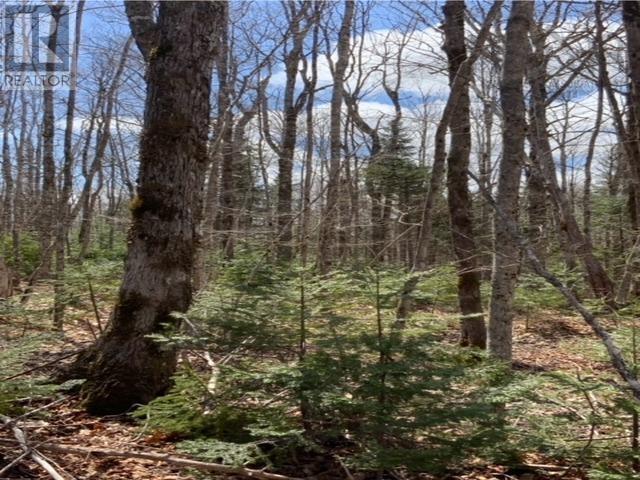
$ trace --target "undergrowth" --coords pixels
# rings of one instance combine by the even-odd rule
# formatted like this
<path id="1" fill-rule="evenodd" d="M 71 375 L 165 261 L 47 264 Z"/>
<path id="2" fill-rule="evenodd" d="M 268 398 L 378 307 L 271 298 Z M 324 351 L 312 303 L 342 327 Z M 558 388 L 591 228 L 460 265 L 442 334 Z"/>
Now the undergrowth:
<path id="1" fill-rule="evenodd" d="M 397 469 L 438 474 L 484 463 L 520 464 L 533 454 L 581 469 L 592 467 L 602 475 L 626 474 L 632 452 L 628 447 L 628 414 L 635 405 L 607 380 L 592 376 L 578 377 L 569 373 L 534 374 L 514 371 L 479 352 L 441 342 L 455 317 L 455 275 L 451 266 L 437 269 L 421 283 L 414 294 L 418 310 L 403 330 L 395 326 L 394 310 L 406 275 L 396 270 L 340 270 L 322 278 L 303 268 L 284 270 L 262 261 L 253 252 L 229 264 L 210 288 L 201 293 L 184 319 L 182 333 L 157 339 L 187 349 L 172 391 L 133 414 L 147 427 L 179 441 L 178 449 L 206 460 L 259 467 L 286 466 L 314 455 L 327 458 L 327 451 L 340 456 L 350 469 L 378 472 Z M 534 288 L 532 279 L 519 298 L 523 309 L 540 294 L 550 308 L 565 308 L 561 298 L 548 288 Z"/>

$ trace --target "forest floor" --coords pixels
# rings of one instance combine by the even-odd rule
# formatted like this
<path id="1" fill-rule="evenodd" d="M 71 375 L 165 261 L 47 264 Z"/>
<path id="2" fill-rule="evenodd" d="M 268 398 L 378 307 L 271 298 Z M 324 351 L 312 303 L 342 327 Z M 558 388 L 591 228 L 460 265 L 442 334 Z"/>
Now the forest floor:
<path id="1" fill-rule="evenodd" d="M 26 400 L 20 411 L 12 415 L 30 442 L 110 449 L 128 452 L 138 451 L 175 454 L 175 445 L 166 438 L 147 431 L 139 425 L 122 416 L 97 418 L 84 413 L 76 394 L 67 394 L 50 406 L 46 406 L 52 397 L 34 403 Z M 514 368 L 528 376 L 551 372 L 563 372 L 579 379 L 596 378 L 606 381 L 616 378 L 605 356 L 592 353 L 598 348 L 596 340 L 580 318 L 564 313 L 538 309 L 521 315 L 516 319 L 514 344 L 515 352 Z M 118 480 L 149 479 L 245 478 L 196 474 L 165 463 L 129 458 L 109 458 L 56 452 L 45 454 L 66 478 Z M 55 336 L 23 365 L 28 370 L 34 368 L 33 372 L 20 375 L 22 379 L 38 378 L 53 372 L 59 363 L 55 359 L 92 341 L 92 332 L 98 329 L 97 323 L 82 318 L 87 312 L 72 312 L 68 317 L 76 319 L 66 326 L 64 337 Z M 561 478 L 565 480 L 588 478 L 584 470 L 538 455 L 532 454 L 526 457 L 526 464 L 521 470 L 495 465 L 480 465 L 465 472 L 440 478 L 463 479 L 533 479 Z M 599 400 L 587 395 L 585 400 L 567 404 L 554 401 L 539 405 L 542 415 L 556 415 L 568 409 L 584 419 L 590 416 L 589 408 L 597 408 Z M 30 461 L 24 460 L 0 476 L 0 478 L 51 478 Z M 9 429 L 0 427 L 0 469 L 21 455 L 20 449 L 8 444 L 14 439 Z M 0 339 L 42 332 L 42 324 L 8 321 L 12 335 L 3 334 Z M 456 325 L 451 313 L 435 311 L 434 315 L 449 325 L 443 336 L 443 341 L 453 344 L 457 341 Z M 357 474 L 335 472 L 320 478 L 363 478 Z M 40 415 L 29 415 L 30 410 L 44 407 Z M 430 479 L 435 477 L 424 475 L 405 477 Z M 597 435 L 607 436 L 604 427 Z M 4 369 L 0 366 L 0 374 L 6 379 Z"/>

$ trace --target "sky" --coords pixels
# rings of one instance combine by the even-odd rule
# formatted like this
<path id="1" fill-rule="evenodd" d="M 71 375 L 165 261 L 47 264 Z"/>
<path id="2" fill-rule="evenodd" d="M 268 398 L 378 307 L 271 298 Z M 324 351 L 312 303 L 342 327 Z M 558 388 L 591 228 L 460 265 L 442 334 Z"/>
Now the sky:
<path id="1" fill-rule="evenodd" d="M 352 39 L 357 51 L 362 51 L 363 70 L 368 75 L 360 105 L 360 111 L 367 120 L 385 125 L 393 114 L 392 105 L 381 84 L 383 69 L 390 83 L 394 82 L 397 71 L 395 60 L 402 44 L 400 100 L 402 104 L 405 127 L 412 133 L 422 126 L 419 112 L 430 111 L 430 139 L 449 90 L 440 28 L 440 4 L 433 2 L 426 4 L 412 3 L 402 2 L 359 3 L 359 8 L 369 8 L 369 21 L 363 35 L 359 23 Z M 87 0 L 82 28 L 78 103 L 77 136 L 81 135 L 86 122 L 86 114 L 95 98 L 96 82 L 104 66 L 116 59 L 129 32 L 122 2 L 111 0 Z M 584 81 L 582 86 L 573 90 L 567 98 L 558 99 L 549 106 L 549 120 L 551 132 L 562 123 L 568 111 L 572 141 L 569 150 L 579 168 L 586 152 L 589 133 L 592 129 L 597 97 L 595 85 Z M 284 21 L 279 1 L 257 1 L 252 3 L 233 2 L 232 17 L 238 53 L 242 57 L 242 42 L 251 39 L 258 42 L 266 52 L 273 43 L 274 28 L 284 30 Z M 132 135 L 131 154 L 136 150 L 135 133 L 139 130 L 144 94 L 144 67 L 134 47 L 121 91 L 124 100 L 119 115 L 122 128 Z M 567 14 L 564 24 L 550 41 L 547 48 L 552 49 L 565 38 L 590 25 L 590 6 L 580 4 Z M 278 114 L 278 103 L 285 81 L 281 51 L 276 50 L 278 59 L 273 64 L 269 92 L 276 101 L 272 102 L 274 121 Z M 616 140 L 605 101 L 605 124 L 598 138 L 596 159 L 605 159 Z M 326 121 L 331 88 L 323 88 L 317 95 L 316 114 L 318 121 Z M 322 54 L 319 58 L 319 87 L 330 87 L 332 80 L 328 59 Z M 624 73 L 620 67 L 620 54 L 611 54 L 614 83 L 624 84 Z M 489 7 L 489 2 L 473 1 L 467 3 L 476 22 Z M 334 3 L 328 20 L 337 25 L 342 9 L 342 3 Z M 59 91 L 58 127 L 63 128 L 63 100 L 66 94 Z M 592 47 L 586 39 L 576 43 L 570 56 Z M 499 155 L 499 122 L 497 118 L 494 132 L 495 160 Z M 548 67 L 556 72 L 568 58 L 566 53 L 559 61 L 553 60 Z M 472 100 L 476 116 L 482 101 L 474 92 Z M 347 88 L 354 89 L 356 80 L 353 74 L 347 82 Z M 542 15 L 545 4 L 539 1 L 536 14 Z M 608 30 L 613 31 L 620 26 L 613 18 Z M 554 81 L 560 82 L 567 76 L 563 73 L 554 76 Z M 244 66 L 250 69 L 256 65 L 251 58 Z M 549 10 L 545 18 L 550 20 L 556 12 Z M 474 28 L 467 28 L 469 38 L 474 37 Z M 330 40 L 331 49 L 336 50 L 333 36 Z M 73 17 L 76 4 L 69 3 Z M 482 88 L 478 79 L 474 91 Z M 507 18 L 509 12 L 505 9 L 502 20 Z M 476 122 L 474 128 L 482 129 L 482 125 Z M 302 81 L 298 81 L 298 92 L 302 87 Z"/>

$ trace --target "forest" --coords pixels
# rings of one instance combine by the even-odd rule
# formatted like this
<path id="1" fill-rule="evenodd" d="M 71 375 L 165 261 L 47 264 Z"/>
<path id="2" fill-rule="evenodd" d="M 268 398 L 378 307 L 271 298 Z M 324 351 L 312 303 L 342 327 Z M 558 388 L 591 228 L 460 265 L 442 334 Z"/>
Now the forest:
<path id="1" fill-rule="evenodd" d="M 0 479 L 106 480 L 183 479 L 339 480 L 640 479 L 640 0 L 160 0 L 14 0 L 0 5 Z"/>

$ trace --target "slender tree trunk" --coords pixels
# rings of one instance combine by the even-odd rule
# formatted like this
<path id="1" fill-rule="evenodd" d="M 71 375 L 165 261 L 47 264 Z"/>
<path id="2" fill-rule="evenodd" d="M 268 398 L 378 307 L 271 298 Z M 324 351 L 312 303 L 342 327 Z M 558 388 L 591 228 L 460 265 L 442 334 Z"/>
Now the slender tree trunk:
<path id="1" fill-rule="evenodd" d="M 532 19 L 534 3 L 523 0 L 514 0 L 507 26 L 504 65 L 500 88 L 502 109 L 504 117 L 502 137 L 503 153 L 500 162 L 496 202 L 498 207 L 504 214 L 506 220 L 495 216 L 494 221 L 494 254 L 488 337 L 488 348 L 493 355 L 504 360 L 510 361 L 512 356 L 512 341 L 513 301 L 519 265 L 519 248 L 506 223 L 517 223 L 519 188 L 524 152 L 526 129 L 525 107 L 523 83 L 525 77 L 526 57 L 523 52 L 527 52 L 528 34 Z"/>
<path id="2" fill-rule="evenodd" d="M 228 6 L 225 6 L 224 20 L 219 37 L 219 49 L 217 63 L 218 91 L 218 114 L 216 132 L 217 151 L 220 164 L 220 203 L 218 211 L 218 230 L 220 234 L 221 246 L 225 257 L 230 260 L 234 255 L 234 224 L 237 208 L 235 185 L 234 178 L 236 166 L 233 144 L 233 128 L 232 95 L 233 83 L 230 66 L 231 57 L 229 35 Z"/>
<path id="3" fill-rule="evenodd" d="M 65 246 L 69 227 L 70 201 L 73 185 L 73 169 L 74 165 L 73 144 L 73 134 L 76 97 L 75 85 L 69 91 L 67 102 L 67 108 L 64 141 L 64 161 L 62 169 L 63 180 L 58 203 L 58 211 L 56 220 L 55 271 L 53 319 L 54 329 L 63 330 L 65 305 L 64 296 Z M 71 77 L 75 79 L 78 68 L 78 62 L 82 25 L 82 19 L 85 1 L 80 0 L 77 5 L 74 41 L 71 68 Z"/>
<path id="4" fill-rule="evenodd" d="M 380 189 L 376 187 L 371 180 L 365 179 L 365 188 L 371 200 L 370 215 L 371 230 L 370 239 L 370 257 L 375 260 L 379 258 L 384 248 L 386 227 L 383 218 L 383 198 Z M 377 129 L 368 124 L 359 113 L 357 99 L 345 94 L 344 99 L 348 110 L 348 114 L 355 126 L 363 133 L 369 137 L 371 141 L 369 165 L 370 166 L 379 160 L 379 155 L 382 149 L 380 136 Z"/>
<path id="5" fill-rule="evenodd" d="M 334 66 L 333 75 L 333 87 L 330 110 L 330 155 L 326 201 L 321 226 L 318 251 L 318 266 L 321 272 L 326 273 L 330 268 L 333 262 L 332 249 L 336 240 L 336 231 L 338 215 L 338 204 L 340 188 L 340 173 L 342 146 L 341 141 L 341 132 L 342 106 L 344 90 L 345 75 L 349 60 L 351 26 L 353 20 L 355 5 L 354 0 L 345 0 L 341 27 L 338 35 L 337 54 L 337 60 Z"/>
<path id="6" fill-rule="evenodd" d="M 285 58 L 286 81 L 283 102 L 283 122 L 282 141 L 276 150 L 278 154 L 278 168 L 277 239 L 277 255 L 280 260 L 287 261 L 291 260 L 293 256 L 293 217 L 292 212 L 293 190 L 293 168 L 296 142 L 297 138 L 297 122 L 298 116 L 304 104 L 301 100 L 306 98 L 307 91 L 296 101 L 295 90 L 303 48 L 304 40 L 308 31 L 308 26 L 301 26 L 302 20 L 309 8 L 308 4 L 297 10 L 294 2 L 290 2 L 291 14 L 291 20 L 290 27 L 292 39 L 292 46 Z M 266 109 L 262 114 L 267 115 Z"/>
<path id="7" fill-rule="evenodd" d="M 436 199 L 439 195 L 445 169 L 446 159 L 446 134 L 461 95 L 461 89 L 469 83 L 473 65 L 480 55 L 489 36 L 491 26 L 498 15 L 503 1 L 494 2 L 485 19 L 478 34 L 474 45 L 469 56 L 461 62 L 454 78 L 450 83 L 450 93 L 435 134 L 435 151 L 428 192 L 423 205 L 420 231 L 413 265 L 414 269 L 421 270 L 425 269 L 428 265 L 432 256 L 429 249 L 433 227 L 433 212 Z"/>
<path id="8" fill-rule="evenodd" d="M 447 159 L 447 173 L 448 203 L 451 225 L 452 239 L 455 253 L 458 260 L 458 296 L 461 315 L 461 344 L 482 348 L 486 347 L 486 329 L 484 321 L 480 289 L 480 274 L 477 267 L 477 252 L 474 239 L 472 202 L 469 190 L 467 172 L 469 168 L 471 141 L 469 86 L 468 82 L 461 87 L 452 117 L 449 153 Z M 444 24 L 445 42 L 444 48 L 448 58 L 450 83 L 452 84 L 460 67 L 467 57 L 465 42 L 465 2 L 448 0 L 444 8 L 445 20 Z"/>
<path id="9" fill-rule="evenodd" d="M 22 269 L 21 235 L 24 223 L 25 187 L 25 166 L 29 164 L 29 154 L 27 122 L 28 122 L 26 96 L 24 90 L 20 94 L 21 102 L 20 131 L 18 148 L 17 149 L 17 169 L 13 204 L 14 218 L 12 228 L 12 243 L 14 267 L 14 271 L 18 276 Z M 28 184 L 26 190 L 29 191 Z"/>
<path id="10" fill-rule="evenodd" d="M 53 250 L 54 228 L 57 211 L 56 199 L 57 195 L 56 188 L 56 168 L 54 156 L 54 141 L 55 127 L 54 104 L 54 91 L 46 88 L 43 93 L 42 155 L 42 202 L 39 221 L 42 255 L 41 266 L 35 277 L 45 277 L 50 274 L 51 262 Z M 49 39 L 48 48 L 51 55 L 56 54 L 58 32 L 57 25 L 62 13 L 62 5 L 49 5 L 52 19 L 51 32 Z M 47 63 L 47 73 L 54 73 L 55 63 Z"/>
<path id="11" fill-rule="evenodd" d="M 479 160 L 479 178 L 481 183 L 480 187 L 491 194 L 492 192 L 492 185 L 491 181 L 493 144 L 492 140 L 494 119 L 494 102 L 490 99 L 483 100 L 483 107 L 482 118 L 484 122 L 483 140 L 483 148 Z M 481 276 L 483 280 L 489 280 L 490 276 L 492 259 L 491 250 L 491 236 L 490 234 L 480 236 L 479 241 L 481 253 L 481 263 L 482 269 Z M 484 198 L 480 198 L 480 231 L 491 232 L 491 220 L 492 212 L 490 207 Z"/>
<path id="12" fill-rule="evenodd" d="M 535 26 L 532 30 L 532 41 L 534 49 L 528 75 L 531 88 L 532 110 L 533 116 L 532 121 L 533 127 L 532 138 L 542 171 L 552 202 L 559 215 L 560 223 L 572 249 L 582 262 L 586 271 L 589 283 L 595 295 L 605 301 L 608 305 L 615 307 L 614 285 L 600 262 L 594 254 L 588 238 L 584 236 L 574 215 L 570 200 L 557 181 L 556 171 L 547 130 L 546 109 L 547 100 L 546 85 L 546 61 L 544 51 L 545 39 L 540 26 Z"/>
<path id="13" fill-rule="evenodd" d="M 321 12 L 322 6 L 318 1 L 315 5 L 314 16 L 314 25 L 312 35 L 312 45 L 310 71 L 310 77 L 304 79 L 308 93 L 305 116 L 306 134 L 304 173 L 302 185 L 302 203 L 300 227 L 300 253 L 302 264 L 306 266 L 307 262 L 310 238 L 309 234 L 311 217 L 311 193 L 313 181 L 314 133 L 314 118 L 313 113 L 315 102 L 315 92 L 318 76 L 318 66 L 319 32 L 320 26 L 319 17 Z"/>
<path id="14" fill-rule="evenodd" d="M 132 204 L 132 219 L 124 277 L 110 327 L 96 345 L 83 392 L 87 409 L 95 413 L 121 413 L 137 403 L 145 404 L 169 387 L 176 363 L 176 350 L 157 345 L 148 335 L 162 331 L 164 325 L 177 325 L 170 313 L 186 311 L 191 302 L 194 255 L 197 239 L 195 220 L 202 201 L 203 179 L 207 163 L 207 138 L 210 107 L 209 103 L 214 57 L 213 41 L 224 6 L 218 2 L 188 2 L 169 1 L 160 3 L 157 23 L 153 21 L 152 10 L 143 2 L 126 2 L 127 12 L 136 41 L 148 61 L 146 106 L 140 146 L 140 169 L 137 195 Z"/>
<path id="15" fill-rule="evenodd" d="M 9 140 L 9 134 L 11 127 L 11 123 L 16 102 L 17 96 L 14 92 L 8 91 L 3 93 L 4 112 L 2 126 L 2 175 L 4 183 L 4 188 L 2 206 L 2 224 L 1 226 L 2 234 L 5 235 L 12 231 L 13 217 L 13 206 L 12 206 L 14 191 L 14 183 L 12 170 L 11 155 Z"/>
<path id="16" fill-rule="evenodd" d="M 604 99 L 602 73 L 600 70 L 599 74 L 597 108 L 594 123 L 594 127 L 589 141 L 587 155 L 585 161 L 585 174 L 583 196 L 583 228 L 584 236 L 590 244 L 593 244 L 592 237 L 592 199 L 591 195 L 592 183 L 592 165 L 595 152 L 596 142 L 600 131 L 603 114 L 603 101 Z"/>
<path id="17" fill-rule="evenodd" d="M 78 203 L 71 213 L 70 221 L 76 217 L 81 209 L 81 218 L 79 236 L 80 250 L 78 256 L 81 262 L 89 251 L 93 218 L 93 197 L 99 196 L 99 187 L 92 191 L 93 181 L 96 174 L 100 174 L 106 150 L 111 138 L 111 124 L 121 78 L 124 71 L 129 50 L 134 38 L 129 38 L 125 43 L 115 72 L 105 98 L 105 110 L 103 115 L 101 128 L 98 132 L 96 140 L 95 154 L 90 166 L 86 172 L 84 185 Z M 84 146 L 88 148 L 88 143 Z"/>

